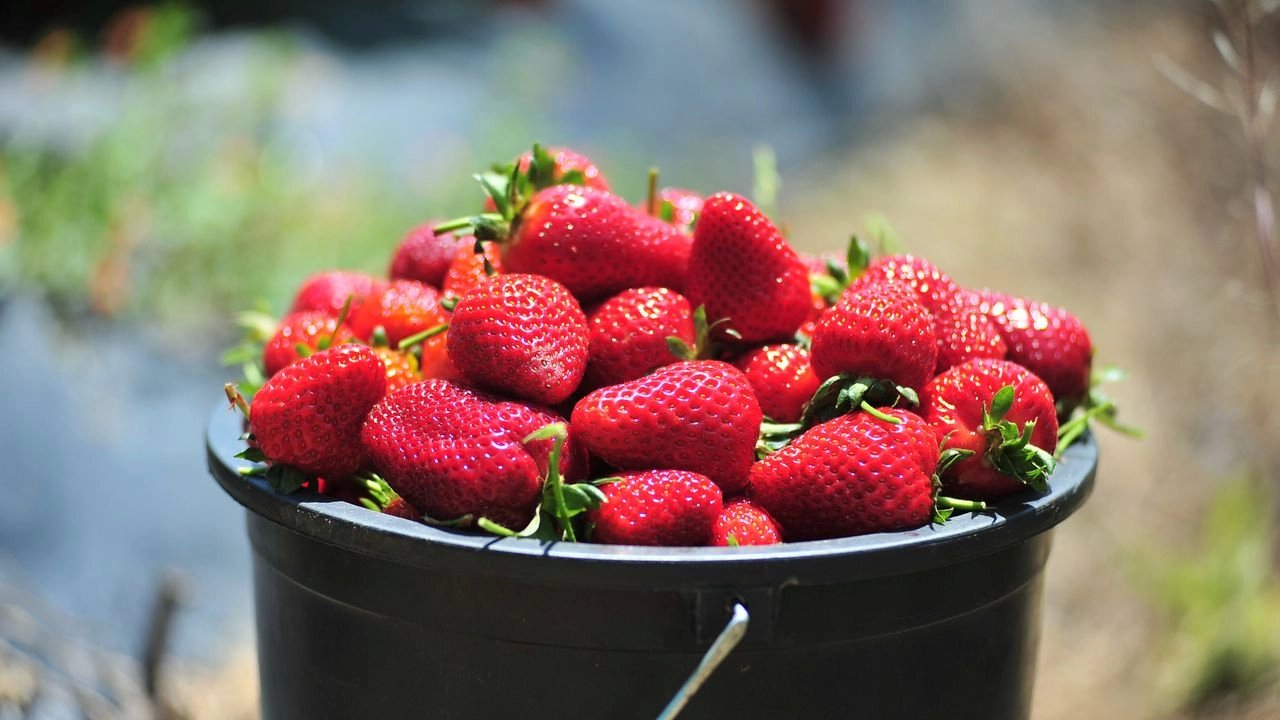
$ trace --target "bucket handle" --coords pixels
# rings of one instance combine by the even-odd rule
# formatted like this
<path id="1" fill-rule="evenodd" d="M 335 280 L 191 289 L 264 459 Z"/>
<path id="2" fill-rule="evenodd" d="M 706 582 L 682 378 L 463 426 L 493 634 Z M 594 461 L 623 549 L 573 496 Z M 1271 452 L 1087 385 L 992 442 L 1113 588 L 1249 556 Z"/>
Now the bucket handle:
<path id="1" fill-rule="evenodd" d="M 723 629 L 710 646 L 697 666 L 675 694 L 656 720 L 673 720 L 684 708 L 693 696 L 742 640 L 748 628 L 750 617 L 746 607 L 740 602 L 735 602 L 733 606 L 731 616 Z"/>

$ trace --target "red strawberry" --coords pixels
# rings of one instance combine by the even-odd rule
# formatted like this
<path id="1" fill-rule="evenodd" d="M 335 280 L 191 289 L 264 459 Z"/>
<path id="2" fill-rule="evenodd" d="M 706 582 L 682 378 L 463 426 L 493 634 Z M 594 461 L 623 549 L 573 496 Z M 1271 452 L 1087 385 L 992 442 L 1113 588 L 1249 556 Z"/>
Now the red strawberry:
<path id="1" fill-rule="evenodd" d="M 591 159 L 571 149 L 562 147 L 548 147 L 547 151 L 554 160 L 554 168 L 550 182 L 558 184 L 565 181 L 566 174 L 581 173 L 581 178 L 576 184 L 606 191 L 610 189 L 607 179 Z M 521 173 L 528 173 L 533 158 L 533 151 L 525 151 L 517 159 Z"/>
<path id="2" fill-rule="evenodd" d="M 807 317 L 812 301 L 807 269 L 775 226 L 747 198 L 723 192 L 707 198 L 694 233 L 687 281 L 686 294 L 694 305 L 705 305 L 709 321 L 727 319 L 727 327 L 737 332 L 744 343 L 753 344 L 790 339 Z"/>
<path id="3" fill-rule="evenodd" d="M 485 265 L 486 260 L 495 275 L 505 272 L 497 243 L 490 242 L 483 243 L 483 253 L 475 253 L 474 242 L 464 247 L 460 248 L 451 263 L 443 281 L 442 292 L 445 299 L 453 301 L 462 298 L 490 275 Z"/>
<path id="4" fill-rule="evenodd" d="M 541 274 L 562 283 L 580 300 L 584 302 L 608 296 L 633 287 L 654 286 L 670 287 L 678 290 L 683 287 L 689 256 L 690 238 L 669 224 L 645 215 L 621 198 L 601 190 L 568 185 L 557 185 L 538 191 L 512 223 L 503 257 L 510 272 Z"/>
<path id="5" fill-rule="evenodd" d="M 872 260 L 862 275 L 852 282 L 851 287 L 860 289 L 871 284 L 898 284 L 908 287 L 914 292 L 920 304 L 933 314 L 957 303 L 960 298 L 960 291 L 954 281 L 929 261 L 912 255 L 889 255 Z"/>
<path id="6" fill-rule="evenodd" d="M 938 439 L 921 418 L 900 409 L 880 408 L 878 412 L 900 420 L 896 425 L 866 411 L 843 415 L 808 430 L 792 443 L 755 464 L 751 473 L 751 499 L 767 510 L 780 523 L 788 540 L 822 539 L 919 527 L 931 521 L 934 511 L 932 476 L 938 464 Z"/>
<path id="7" fill-rule="evenodd" d="M 921 413 L 939 437 L 945 438 L 945 447 L 973 453 L 948 467 L 942 475 L 944 489 L 959 498 L 992 499 L 1021 490 L 1028 486 L 1047 492 L 1046 479 L 1055 466 L 1051 453 L 1056 445 L 1058 426 L 1053 397 L 1044 382 L 1022 366 L 1002 360 L 974 360 L 954 367 L 931 380 L 921 391 Z"/>
<path id="8" fill-rule="evenodd" d="M 523 274 L 507 274 L 486 279 L 458 303 L 454 310 L 447 335 L 448 354 L 455 367 L 471 382 L 539 403 L 552 405 L 567 399 L 581 382 L 588 361 L 588 329 L 586 319 L 577 302 L 565 287 L 546 277 Z"/>
<path id="9" fill-rule="evenodd" d="M 263 363 L 267 377 L 271 377 L 285 367 L 300 359 L 297 348 L 300 344 L 314 353 L 322 342 L 328 342 L 332 345 L 340 344 L 354 338 L 353 332 L 344 324 L 340 329 L 337 325 L 337 318 L 322 312 L 309 311 L 300 313 L 293 313 L 282 319 L 274 335 L 263 348 Z"/>
<path id="10" fill-rule="evenodd" d="M 743 371 L 754 390 L 763 414 L 773 422 L 790 423 L 799 421 L 804 407 L 814 395 L 821 383 L 810 364 L 809 352 L 801 346 L 788 344 L 765 346 L 744 354 L 734 361 L 734 365 Z"/>
<path id="11" fill-rule="evenodd" d="M 711 546 L 724 546 L 772 545 L 782 542 L 781 526 L 761 507 L 747 499 L 738 499 L 725 504 L 713 527 Z"/>
<path id="12" fill-rule="evenodd" d="M 685 232 L 692 232 L 705 201 L 701 195 L 693 191 L 679 188 L 662 188 L 656 196 L 657 216 L 664 221 L 670 223 Z"/>
<path id="13" fill-rule="evenodd" d="M 684 297 L 671 289 L 650 287 L 627 290 L 605 301 L 590 313 L 589 361 L 583 384 L 592 388 L 613 385 L 640 377 L 657 368 L 677 361 L 667 343 L 667 337 L 677 337 L 692 346 L 695 342 L 695 328 L 692 309 Z"/>
<path id="14" fill-rule="evenodd" d="M 297 292 L 290 313 L 316 311 L 337 317 L 349 297 L 352 298 L 351 311 L 357 310 L 365 298 L 379 292 L 386 287 L 386 282 L 365 274 L 346 271 L 327 271 L 307 278 Z"/>
<path id="15" fill-rule="evenodd" d="M 382 327 L 389 345 L 395 346 L 404 339 L 447 322 L 447 317 L 441 305 L 439 292 L 431 286 L 411 280 L 398 280 L 392 282 L 385 290 L 362 305 L 360 309 L 352 312 L 350 324 L 357 336 L 366 340 L 371 339 L 377 327 Z M 444 339 L 438 336 L 426 342 L 443 344 Z"/>
<path id="16" fill-rule="evenodd" d="M 959 302 L 934 314 L 934 327 L 938 342 L 939 352 L 934 373 L 940 373 L 965 362 L 978 359 L 1003 359 L 1007 352 L 1007 346 L 995 324 L 975 307 Z"/>
<path id="17" fill-rule="evenodd" d="M 370 410 L 360 437 L 373 466 L 391 487 L 415 508 L 438 520 L 452 520 L 467 515 L 487 518 L 508 527 L 521 527 L 530 520 L 538 501 L 553 444 L 550 440 L 522 443 L 531 432 L 563 419 L 548 410 L 469 389 L 444 380 L 426 380 L 389 394 Z M 559 466 L 566 479 L 582 478 L 587 466 L 587 457 L 573 437 L 569 438 Z"/>
<path id="18" fill-rule="evenodd" d="M 338 478 L 348 475 L 360 467 L 364 456 L 360 443 L 360 428 L 369 410 L 386 392 L 385 364 L 371 349 L 362 345 L 344 344 L 312 355 L 284 368 L 269 380 L 256 394 L 250 408 L 250 427 L 260 451 L 272 462 L 293 467 L 307 474 Z"/>
<path id="19" fill-rule="evenodd" d="M 980 290 L 967 295 L 967 300 L 995 323 L 1008 347 L 1007 358 L 1025 367 L 1046 382 L 1060 408 L 1065 412 L 1075 407 L 1085 396 L 1089 388 L 1093 351 L 1092 341 L 1086 328 L 1079 319 L 1064 309 L 988 290 Z"/>
<path id="20" fill-rule="evenodd" d="M 822 379 L 841 374 L 888 379 L 897 385 L 917 389 L 923 386 L 932 375 L 938 353 L 932 318 L 909 289 L 898 285 L 873 285 L 849 289 L 835 306 L 824 314 L 815 327 L 810 349 L 813 370 Z"/>
<path id="21" fill-rule="evenodd" d="M 591 541 L 608 544 L 659 546 L 701 546 L 709 544 L 712 538 L 712 528 L 722 509 L 722 496 L 720 488 L 704 475 L 680 470 L 650 470 L 620 474 L 621 480 L 601 487 L 607 501 L 586 514 L 587 521 L 592 528 Z"/>
<path id="22" fill-rule="evenodd" d="M 440 221 L 431 221 L 414 228 L 406 235 L 397 249 L 389 269 L 389 275 L 392 280 L 412 280 L 440 288 L 450 265 L 460 249 L 474 245 L 474 237 L 460 236 L 453 233 L 436 234 L 433 228 Z"/>
<path id="23" fill-rule="evenodd" d="M 387 347 L 375 347 L 374 351 L 383 361 L 386 368 L 387 392 L 393 392 L 409 384 L 423 380 L 417 358 L 411 353 L 392 349 Z"/>
<path id="24" fill-rule="evenodd" d="M 620 469 L 648 469 L 658 467 L 687 470 L 707 475 L 726 492 L 735 492 L 744 486 L 751 466 L 762 417 L 758 403 L 746 377 L 730 364 L 711 360 L 678 362 L 632 381 L 595 390 L 577 403 L 572 414 L 572 427 L 582 443 L 600 459 Z"/>

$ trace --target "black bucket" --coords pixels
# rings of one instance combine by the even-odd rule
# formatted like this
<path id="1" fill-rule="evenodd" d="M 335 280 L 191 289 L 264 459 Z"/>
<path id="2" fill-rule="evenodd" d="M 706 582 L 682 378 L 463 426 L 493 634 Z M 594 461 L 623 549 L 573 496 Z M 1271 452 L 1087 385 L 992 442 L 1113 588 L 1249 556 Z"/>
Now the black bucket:
<path id="1" fill-rule="evenodd" d="M 1094 480 L 1098 451 L 1089 433 L 1067 452 L 1051 480 L 1051 493 L 1010 498 L 992 515 L 958 515 L 946 524 L 904 532 L 763 547 L 642 548 L 500 539 L 426 526 L 306 492 L 285 496 L 239 474 L 242 427 L 237 416 L 221 408 L 210 420 L 207 441 L 211 474 L 246 509 L 253 552 L 262 711 L 266 720 L 333 718 L 655 718 L 664 710 L 741 604 L 749 617 L 745 635 L 688 703 L 680 718 L 1020 718 L 1029 714 L 1038 637 L 1043 569 L 1051 545 L 1051 530 L 1086 501 Z"/>

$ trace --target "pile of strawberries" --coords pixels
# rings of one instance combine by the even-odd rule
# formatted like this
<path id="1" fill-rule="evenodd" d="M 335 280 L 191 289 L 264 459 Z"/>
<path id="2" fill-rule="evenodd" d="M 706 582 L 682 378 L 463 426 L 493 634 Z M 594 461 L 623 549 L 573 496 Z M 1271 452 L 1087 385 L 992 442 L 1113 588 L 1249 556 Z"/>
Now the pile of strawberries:
<path id="1" fill-rule="evenodd" d="M 600 169 L 577 152 L 536 147 L 513 163 L 478 176 L 488 196 L 482 212 L 456 221 L 427 223 L 407 234 L 391 261 L 389 280 L 351 272 L 327 272 L 306 279 L 288 313 L 261 346 L 262 387 L 227 388 L 249 420 L 247 459 L 282 492 L 303 486 L 411 519 L 505 535 L 637 545 L 740 545 L 816 539 L 916 528 L 1018 492 L 1047 492 L 1057 450 L 1079 435 L 1090 416 L 1110 417 L 1114 408 L 1090 391 L 1092 343 L 1081 321 L 1062 309 L 992 291 L 963 289 L 927 260 L 909 255 L 872 257 L 856 239 L 845 258 L 813 258 L 795 252 L 777 226 L 746 198 L 725 191 L 704 198 L 685 190 L 655 188 L 641 208 L 612 193 Z"/>

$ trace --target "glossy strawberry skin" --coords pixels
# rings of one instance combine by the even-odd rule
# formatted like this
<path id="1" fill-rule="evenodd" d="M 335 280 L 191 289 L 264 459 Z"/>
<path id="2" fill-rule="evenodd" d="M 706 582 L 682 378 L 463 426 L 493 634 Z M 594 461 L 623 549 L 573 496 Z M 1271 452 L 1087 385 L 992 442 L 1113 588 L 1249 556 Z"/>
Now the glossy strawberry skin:
<path id="1" fill-rule="evenodd" d="M 577 403 L 572 414 L 572 428 L 591 453 L 616 468 L 641 470 L 655 468 L 680 469 L 707 475 L 728 494 L 744 487 L 752 463 L 762 415 L 753 391 L 745 376 L 730 364 L 718 361 L 688 361 L 671 364 L 636 380 L 595 390 Z"/>
<path id="2" fill-rule="evenodd" d="M 726 503 L 713 525 L 711 546 L 731 546 L 770 545 L 782 542 L 782 531 L 776 520 L 757 504 L 745 499 L 738 499 Z"/>
<path id="3" fill-rule="evenodd" d="M 731 193 L 717 193 L 706 200 L 694 232 L 685 294 L 693 305 L 705 305 L 709 321 L 727 320 L 727 326 L 738 332 L 744 344 L 759 344 L 791 338 L 807 317 L 811 304 L 811 290 L 806 267 L 775 226 L 747 199 Z"/>
<path id="4" fill-rule="evenodd" d="M 588 328 L 586 318 L 577 302 L 564 286 L 546 277 L 523 274 L 506 274 L 486 279 L 457 304 L 453 312 L 447 341 L 449 357 L 455 367 L 472 383 L 545 405 L 554 405 L 567 399 L 581 382 L 588 361 Z"/>
<path id="5" fill-rule="evenodd" d="M 713 525 L 722 510 L 722 495 L 719 487 L 704 475 L 680 470 L 650 470 L 620 474 L 621 481 L 601 486 L 607 501 L 586 515 L 593 543 L 654 546 L 705 546 L 711 541 Z"/>
<path id="6" fill-rule="evenodd" d="M 376 328 L 381 326 L 385 331 L 389 344 L 394 347 L 402 340 L 423 331 L 447 322 L 447 316 L 440 304 L 440 293 L 430 285 L 410 280 L 398 280 L 392 282 L 383 292 L 371 298 L 350 316 L 350 324 L 354 333 L 363 340 L 370 340 Z M 440 343 L 444 341 L 438 337 L 427 341 Z"/>
<path id="7" fill-rule="evenodd" d="M 429 221 L 410 230 L 399 245 L 389 268 L 389 275 L 392 280 L 411 280 L 427 284 L 437 288 L 441 287 L 448 269 L 461 248 L 473 246 L 474 237 L 445 233 L 436 236 L 433 228 L 440 221 Z"/>
<path id="8" fill-rule="evenodd" d="M 538 501 L 552 446 L 550 439 L 524 445 L 522 438 L 544 426 L 564 419 L 544 408 L 509 400 L 443 380 L 425 380 L 389 394 L 370 410 L 360 437 L 373 466 L 389 485 L 415 508 L 436 520 L 450 520 L 469 514 L 486 517 L 509 527 L 519 528 L 530 520 Z M 587 456 L 571 433 L 561 460 L 561 470 L 568 481 L 580 480 L 586 472 Z"/>
<path id="9" fill-rule="evenodd" d="M 705 201 L 702 195 L 690 190 L 679 188 L 664 188 L 659 191 L 657 198 L 659 208 L 665 203 L 669 203 L 672 209 L 671 224 L 685 232 L 691 232 L 696 223 Z"/>
<path id="10" fill-rule="evenodd" d="M 960 290 L 953 280 L 932 263 L 920 257 L 909 255 L 890 255 L 875 259 L 869 264 L 864 273 L 851 284 L 852 288 L 861 288 L 871 284 L 889 284 L 906 286 L 914 292 L 919 303 L 932 314 L 956 304 L 960 298 Z"/>
<path id="11" fill-rule="evenodd" d="M 459 249 L 448 268 L 443 282 L 442 293 L 444 298 L 460 299 L 470 293 L 478 285 L 489 276 L 484 266 L 487 259 L 495 274 L 502 274 L 505 270 L 499 247 L 495 243 L 487 242 L 483 244 L 483 253 L 475 253 L 473 243 Z"/>
<path id="12" fill-rule="evenodd" d="M 553 174 L 553 182 L 560 182 L 563 178 L 564 174 L 575 170 L 582 173 L 585 185 L 592 188 L 605 191 L 611 190 L 607 179 L 592 160 L 579 152 L 563 147 L 550 147 L 546 149 L 555 162 L 555 170 Z M 528 172 L 532 157 L 532 151 L 526 151 L 517 158 L 521 172 Z"/>
<path id="13" fill-rule="evenodd" d="M 419 364 L 415 356 L 409 353 L 384 347 L 374 347 L 374 351 L 383 361 L 386 368 L 387 388 L 386 392 L 390 393 L 412 383 L 423 380 L 419 367 Z"/>
<path id="14" fill-rule="evenodd" d="M 292 313 L 281 320 L 274 336 L 265 344 L 263 354 L 263 363 L 266 376 L 271 377 L 285 367 L 300 359 L 296 346 L 301 344 L 315 351 L 322 340 L 332 338 L 332 345 L 338 345 L 354 338 L 354 334 L 345 324 L 338 329 L 336 318 L 323 312 L 310 311 L 298 313 Z"/>
<path id="15" fill-rule="evenodd" d="M 352 297 L 352 308 L 353 312 L 362 304 L 365 298 L 380 292 L 386 287 L 386 282 L 366 274 L 346 271 L 327 271 L 310 276 L 303 283 L 296 294 L 290 312 L 294 313 L 312 311 L 321 312 L 334 317 L 338 316 L 348 297 Z"/>
<path id="16" fill-rule="evenodd" d="M 563 284 L 582 302 L 590 302 L 633 287 L 658 286 L 680 290 L 684 285 L 691 243 L 690 238 L 671 225 L 645 215 L 621 198 L 602 190 L 568 185 L 557 185 L 539 191 L 530 201 L 514 226 L 503 255 L 508 272 L 545 275 Z"/>
<path id="17" fill-rule="evenodd" d="M 824 313 L 815 328 L 810 348 L 812 367 L 820 380 L 843 373 L 893 380 L 896 384 L 918 389 L 932 376 L 938 353 L 933 318 L 917 300 L 913 292 L 901 286 L 872 284 L 857 289 L 849 288 L 833 308 Z"/>
<path id="18" fill-rule="evenodd" d="M 980 290 L 966 295 L 966 300 L 995 323 L 1008 348 L 1007 359 L 1025 367 L 1046 383 L 1061 408 L 1072 409 L 1088 392 L 1092 364 L 1093 346 L 1089 333 L 1080 319 L 1061 308 L 988 290 Z"/>
<path id="19" fill-rule="evenodd" d="M 972 360 L 983 359 L 1001 360 L 1007 356 L 1007 346 L 996 325 L 976 308 L 963 302 L 954 305 L 934 314 L 934 325 L 939 350 L 934 373 L 941 373 L 953 367 Z"/>
<path id="20" fill-rule="evenodd" d="M 677 337 L 692 346 L 696 340 L 692 309 L 686 298 L 671 289 L 648 287 L 627 290 L 605 301 L 589 313 L 589 360 L 584 381 L 584 387 L 596 388 L 625 382 L 642 376 L 657 368 L 674 363 L 677 359 L 667 345 L 667 337 Z"/>
<path id="21" fill-rule="evenodd" d="M 831 538 L 914 528 L 930 522 L 933 510 L 932 476 L 938 463 L 938 440 L 924 420 L 902 409 L 880 408 L 882 412 L 900 419 L 899 425 L 890 423 L 865 412 L 850 413 L 813 427 L 784 448 L 756 463 L 752 470 L 750 498 L 770 513 L 780 524 L 788 541 Z"/>
<path id="22" fill-rule="evenodd" d="M 920 392 L 921 414 L 939 438 L 945 438 L 945 447 L 973 451 L 973 455 L 951 465 L 943 475 L 944 494 L 967 499 L 994 499 L 1026 489 L 1025 484 L 998 471 L 986 456 L 989 440 L 982 428 L 984 409 L 989 408 L 996 393 L 1005 386 L 1014 386 L 1014 403 L 1004 418 L 1022 427 L 1028 422 L 1036 422 L 1030 442 L 1052 453 L 1057 443 L 1058 422 L 1053 397 L 1045 383 L 1028 370 L 1012 362 L 997 360 L 973 360 L 954 367 L 932 379 Z"/>
<path id="23" fill-rule="evenodd" d="M 342 478 L 360 468 L 364 457 L 360 442 L 360 429 L 369 410 L 386 392 L 385 364 L 369 347 L 345 344 L 312 355 L 284 368 L 270 379 L 255 395 L 250 410 L 250 427 L 259 448 L 273 462 L 295 467 L 307 474 Z"/>
<path id="24" fill-rule="evenodd" d="M 811 366 L 808 350 L 798 345 L 788 344 L 765 346 L 748 352 L 735 360 L 733 364 L 742 371 L 752 385 L 764 416 L 778 423 L 790 423 L 799 421 L 804 408 L 819 387 L 820 381 Z"/>

